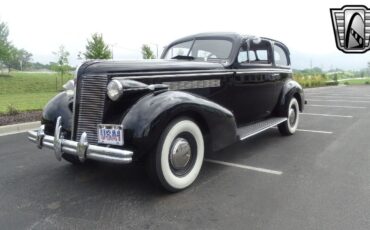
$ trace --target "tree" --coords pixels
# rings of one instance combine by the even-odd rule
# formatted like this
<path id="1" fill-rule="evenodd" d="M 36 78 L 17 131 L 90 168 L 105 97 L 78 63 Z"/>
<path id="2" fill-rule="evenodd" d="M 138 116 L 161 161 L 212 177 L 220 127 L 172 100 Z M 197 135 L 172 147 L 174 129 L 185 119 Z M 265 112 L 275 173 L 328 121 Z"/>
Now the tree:
<path id="1" fill-rule="evenodd" d="M 143 59 L 154 59 L 157 57 L 154 54 L 154 53 L 151 49 L 149 45 L 145 44 L 144 44 L 141 49 L 141 51 Z"/>
<path id="2" fill-rule="evenodd" d="M 94 33 L 91 38 L 91 40 L 87 40 L 86 51 L 83 55 L 84 55 L 85 59 L 111 59 L 112 57 L 112 53 L 108 45 L 104 42 L 102 34 Z"/>
<path id="3" fill-rule="evenodd" d="M 20 65 L 20 69 L 21 71 L 26 67 L 27 67 L 31 66 L 31 62 L 32 58 L 33 55 L 24 49 L 20 49 L 19 51 L 18 49 L 18 60 Z"/>
<path id="4" fill-rule="evenodd" d="M 8 69 L 9 73 L 11 69 L 14 69 L 23 70 L 23 67 L 25 67 L 29 66 L 31 60 L 32 54 L 23 49 L 18 49 L 14 46 L 8 40 L 9 30 L 7 24 L 3 22 L 0 22 L 0 64 L 5 65 Z"/>
<path id="5" fill-rule="evenodd" d="M 0 22 L 0 64 L 2 63 L 4 64 L 9 58 L 10 52 L 10 43 L 8 40 L 9 30 L 7 24 L 4 22 Z"/>
<path id="6" fill-rule="evenodd" d="M 12 68 L 14 69 L 16 68 L 17 50 L 14 46 L 10 45 L 9 45 L 7 49 L 7 54 L 5 58 L 3 59 L 2 63 L 8 68 L 8 72 L 10 72 Z"/>
<path id="7" fill-rule="evenodd" d="M 68 64 L 68 56 L 70 55 L 63 45 L 61 45 L 58 51 L 52 53 L 57 57 L 57 62 L 53 64 L 52 65 L 52 69 L 60 74 L 61 78 L 61 86 L 63 83 L 63 77 L 71 68 Z M 57 89 L 57 77 L 56 79 L 56 91 Z"/>
<path id="8" fill-rule="evenodd" d="M 11 69 L 23 70 L 26 67 L 30 66 L 30 62 L 32 57 L 32 54 L 28 52 L 24 49 L 18 49 L 15 47 L 11 45 L 10 45 L 8 49 L 8 57 L 2 62 L 6 65 L 10 72 Z"/>

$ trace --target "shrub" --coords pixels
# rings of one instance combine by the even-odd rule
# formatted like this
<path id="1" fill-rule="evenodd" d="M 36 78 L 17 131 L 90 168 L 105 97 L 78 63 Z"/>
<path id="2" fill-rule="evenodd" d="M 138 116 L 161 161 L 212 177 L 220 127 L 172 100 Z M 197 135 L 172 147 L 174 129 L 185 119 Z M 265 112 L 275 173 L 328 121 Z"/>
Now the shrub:
<path id="1" fill-rule="evenodd" d="M 368 85 L 370 84 L 370 81 L 366 81 L 365 84 Z"/>
<path id="2" fill-rule="evenodd" d="M 7 106 L 6 114 L 9 115 L 15 115 L 19 114 L 19 111 L 14 105 L 10 104 Z"/>
<path id="3" fill-rule="evenodd" d="M 315 87 L 322 86 L 326 85 L 326 75 L 320 74 L 310 75 L 306 74 L 296 73 L 293 78 L 298 82 L 305 88 L 310 87 Z"/>
<path id="4" fill-rule="evenodd" d="M 345 80 L 344 85 L 349 85 L 349 83 L 350 82 L 346 81 Z"/>
<path id="5" fill-rule="evenodd" d="M 328 81 L 330 82 L 326 82 L 325 85 L 328 86 L 336 86 L 340 83 L 337 81 Z"/>

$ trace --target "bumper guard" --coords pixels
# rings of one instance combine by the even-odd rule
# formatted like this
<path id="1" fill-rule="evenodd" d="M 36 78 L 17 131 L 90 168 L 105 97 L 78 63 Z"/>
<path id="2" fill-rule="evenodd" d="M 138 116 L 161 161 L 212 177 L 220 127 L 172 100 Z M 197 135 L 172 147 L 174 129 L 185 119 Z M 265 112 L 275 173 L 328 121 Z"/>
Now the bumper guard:
<path id="1" fill-rule="evenodd" d="M 33 142 L 37 144 L 38 148 L 46 147 L 54 150 L 57 160 L 61 160 L 63 154 L 69 154 L 74 155 L 78 157 L 82 163 L 85 159 L 89 159 L 113 163 L 126 164 L 132 162 L 133 151 L 112 148 L 94 145 L 90 145 L 87 140 L 87 133 L 85 132 L 82 134 L 79 142 L 74 141 L 65 139 L 62 133 L 61 117 L 58 117 L 55 128 L 54 136 L 45 135 L 44 131 L 45 127 L 43 124 L 38 130 L 28 132 L 28 139 Z"/>

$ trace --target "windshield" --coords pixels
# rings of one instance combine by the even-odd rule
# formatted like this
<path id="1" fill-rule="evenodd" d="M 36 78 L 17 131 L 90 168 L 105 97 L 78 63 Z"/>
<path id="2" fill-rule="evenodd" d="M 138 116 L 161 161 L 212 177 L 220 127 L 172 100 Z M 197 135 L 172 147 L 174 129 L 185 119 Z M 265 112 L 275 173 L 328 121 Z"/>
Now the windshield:
<path id="1" fill-rule="evenodd" d="M 169 48 L 166 53 L 164 57 L 165 59 L 169 59 L 185 57 L 189 57 L 193 58 L 207 61 L 209 59 L 228 59 L 230 55 L 232 48 L 232 42 L 228 40 L 222 39 L 202 39 L 200 40 L 193 40 L 179 43 Z"/>

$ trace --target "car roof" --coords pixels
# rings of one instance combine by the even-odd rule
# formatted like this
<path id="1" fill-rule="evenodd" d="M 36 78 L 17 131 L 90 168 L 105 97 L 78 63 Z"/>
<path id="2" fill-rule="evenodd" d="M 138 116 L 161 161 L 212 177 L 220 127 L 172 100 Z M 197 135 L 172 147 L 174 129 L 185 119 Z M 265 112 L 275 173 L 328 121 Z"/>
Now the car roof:
<path id="1" fill-rule="evenodd" d="M 174 41 L 169 44 L 170 45 L 178 43 L 195 39 L 204 38 L 211 38 L 209 37 L 216 38 L 226 38 L 230 39 L 234 41 L 236 40 L 240 40 L 243 38 L 240 34 L 231 32 L 210 32 L 206 33 L 200 33 L 191 35 L 184 37 L 181 38 Z"/>
<path id="2" fill-rule="evenodd" d="M 240 42 L 245 39 L 257 37 L 259 36 L 249 35 L 243 35 L 238 33 L 232 32 L 208 32 L 206 33 L 200 33 L 187 36 L 176 40 L 170 43 L 167 47 L 169 47 L 175 44 L 187 41 L 196 39 L 209 38 L 225 38 L 233 41 L 233 43 L 236 42 Z M 262 39 L 271 41 L 272 42 L 277 43 L 289 52 L 289 50 L 285 44 L 277 40 L 265 37 L 261 37 Z"/>

